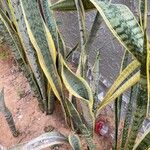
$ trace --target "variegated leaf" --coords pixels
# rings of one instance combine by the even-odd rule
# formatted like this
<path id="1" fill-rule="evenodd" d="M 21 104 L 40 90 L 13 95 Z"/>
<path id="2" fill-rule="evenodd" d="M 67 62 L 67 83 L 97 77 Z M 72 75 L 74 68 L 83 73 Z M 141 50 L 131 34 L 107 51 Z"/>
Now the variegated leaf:
<path id="1" fill-rule="evenodd" d="M 113 84 L 106 94 L 106 95 L 103 100 L 97 108 L 100 112 L 100 107 L 104 107 L 104 104 L 106 107 L 106 103 L 108 104 L 107 102 L 110 98 L 115 92 L 118 87 L 119 89 L 119 87 L 123 82 L 124 81 L 129 77 L 129 74 L 130 76 L 132 72 L 139 67 L 139 64 L 137 60 L 132 61 L 121 73 L 120 73 L 118 77 Z"/>
<path id="2" fill-rule="evenodd" d="M 4 115 L 10 130 L 13 136 L 16 137 L 20 134 L 19 133 L 16 129 L 16 128 L 12 114 L 5 104 L 4 95 L 4 88 L 1 89 L 3 90 L 0 89 L 1 90 L 0 93 L 0 113 L 1 111 Z"/>
<path id="3" fill-rule="evenodd" d="M 13 20 L 15 24 L 20 38 L 25 52 L 29 63 L 31 67 L 38 84 L 40 91 L 42 96 L 43 102 L 45 105 L 45 110 L 47 109 L 46 106 L 47 95 L 46 90 L 45 76 L 44 75 L 39 64 L 36 52 L 29 38 L 29 36 L 27 32 L 27 28 L 26 27 L 24 18 L 22 16 L 23 14 L 19 0 L 8 0 L 9 7 L 13 18 Z"/>
<path id="4" fill-rule="evenodd" d="M 26 59 L 25 57 L 23 48 L 20 42 L 20 40 L 18 36 L 14 30 L 12 29 L 10 21 L 4 13 L 0 7 L 0 19 L 1 29 L 5 39 L 10 46 L 13 54 L 18 65 L 24 73 L 35 95 L 38 99 L 41 110 L 43 110 L 43 105 L 41 95 L 37 84 L 35 78 L 31 69 L 29 65 L 27 64 Z"/>
<path id="5" fill-rule="evenodd" d="M 59 1 L 50 6 L 50 7 L 52 10 L 63 11 L 71 11 L 76 10 L 76 6 L 74 0 L 59 0 Z M 82 0 L 85 11 L 86 10 L 94 9 L 94 5 L 92 5 L 92 3 L 88 0 Z"/>
<path id="6" fill-rule="evenodd" d="M 65 137 L 61 134 L 57 132 L 48 132 L 50 133 L 45 133 L 34 139 L 28 142 L 14 146 L 8 149 L 11 150 L 42 150 L 42 149 L 57 145 L 64 144 L 66 142 L 68 142 L 67 138 Z"/>
<path id="7" fill-rule="evenodd" d="M 36 0 L 32 0 L 32 2 L 29 0 L 23 0 L 21 1 L 21 5 L 23 12 L 23 16 L 24 14 L 25 21 L 27 28 L 28 33 L 31 41 L 37 53 L 39 62 L 43 71 L 49 82 L 53 91 L 58 99 L 60 100 L 64 113 L 66 119 L 67 119 L 68 114 L 67 111 L 68 110 L 66 104 L 62 90 L 62 86 L 60 78 L 57 71 L 56 64 L 56 54 L 57 54 L 53 40 L 51 35 L 40 14 L 40 12 L 37 5 Z M 68 122 L 69 124 L 69 120 L 66 120 Z"/>
<path id="8" fill-rule="evenodd" d="M 134 146 L 133 150 L 149 150 L 150 148 L 150 128 L 146 130 L 146 131 L 142 136 L 141 138 L 140 136 L 140 138 L 136 143 Z"/>
<path id="9" fill-rule="evenodd" d="M 78 112 L 73 105 L 68 99 L 67 102 L 67 103 L 70 114 L 73 121 L 78 129 L 78 130 L 82 131 L 81 132 L 84 136 L 87 142 L 89 149 L 90 150 L 96 150 L 95 146 L 93 142 L 93 139 L 91 133 L 87 127 L 83 122 L 81 119 L 81 118 Z"/>
<path id="10" fill-rule="evenodd" d="M 53 12 L 52 11 L 51 9 L 50 11 L 49 4 L 50 6 L 50 1 L 46 0 L 41 0 L 40 3 L 41 1 L 42 11 L 43 9 L 44 20 L 51 34 L 54 41 L 55 46 L 58 52 L 59 51 L 62 55 L 64 58 L 66 55 L 66 51 L 65 47 L 64 42 L 59 31 L 58 30 L 54 16 Z"/>
<path id="11" fill-rule="evenodd" d="M 64 60 L 63 59 L 63 58 L 60 54 L 60 60 L 62 68 L 61 69 L 61 74 L 63 82 L 69 92 L 70 93 L 74 96 L 80 99 L 84 102 L 86 108 L 84 109 L 83 110 L 83 114 L 85 118 L 87 124 L 90 129 L 91 132 L 93 132 L 94 122 L 94 115 L 92 111 L 93 105 L 93 96 L 90 88 L 86 81 L 80 76 L 75 75 L 68 67 Z"/>
<path id="12" fill-rule="evenodd" d="M 127 81 L 118 88 L 112 95 L 112 96 L 109 97 L 106 101 L 102 101 L 102 102 L 98 108 L 97 113 L 97 117 L 100 111 L 101 110 L 111 102 L 121 95 L 123 93 L 128 89 L 139 81 L 140 81 L 140 72 L 138 72 L 130 78 L 127 80 L 129 81 Z"/>
<path id="13" fill-rule="evenodd" d="M 140 61 L 141 61 L 143 50 L 143 46 L 144 42 L 143 38 L 144 36 L 142 28 L 140 26 L 135 18 L 133 14 L 128 8 L 127 6 L 120 4 L 114 4 L 105 2 L 101 0 L 90 0 L 100 13 L 108 27 L 113 34 L 125 48 L 129 51 Z"/>
<path id="14" fill-rule="evenodd" d="M 131 91 L 129 101 L 127 108 L 127 111 L 124 122 L 124 126 L 122 134 L 121 146 L 121 150 L 124 150 L 124 146 L 125 146 L 127 140 L 130 126 L 133 114 L 133 104 L 135 101 L 137 97 L 138 87 L 138 82 L 137 84 L 132 87 L 131 86 Z"/>
<path id="15" fill-rule="evenodd" d="M 69 142 L 73 150 L 81 150 L 81 145 L 80 140 L 78 136 L 74 134 L 70 134 L 68 138 L 69 140 Z"/>

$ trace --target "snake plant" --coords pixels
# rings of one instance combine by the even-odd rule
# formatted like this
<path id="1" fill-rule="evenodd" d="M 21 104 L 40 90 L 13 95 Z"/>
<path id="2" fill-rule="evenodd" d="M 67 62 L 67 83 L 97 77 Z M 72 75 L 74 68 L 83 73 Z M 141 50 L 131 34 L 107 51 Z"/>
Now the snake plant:
<path id="1" fill-rule="evenodd" d="M 112 102 L 115 102 L 115 137 L 113 148 L 125 150 L 140 149 L 145 150 L 150 147 L 149 138 L 149 130 L 143 135 L 141 139 L 137 139 L 139 130 L 148 114 L 149 106 L 149 49 L 149 41 L 147 33 L 147 0 L 139 0 L 139 20 L 137 20 L 131 10 L 126 6 L 122 4 L 114 4 L 109 0 L 59 0 L 58 2 L 54 3 L 48 0 L 16 0 L 0 0 L 0 27 L 2 23 L 5 32 L 3 32 L 5 39 L 9 39 L 12 44 L 12 51 L 17 62 L 24 72 L 29 74 L 25 77 L 29 78 L 31 88 L 33 89 L 37 96 L 40 104 L 46 113 L 50 114 L 53 112 L 56 99 L 60 102 L 65 118 L 66 122 L 74 131 L 78 130 L 86 140 L 89 150 L 96 150 L 93 139 L 95 125 L 95 121 L 103 109 Z M 101 102 L 97 102 L 99 82 L 101 56 L 98 51 L 91 73 L 94 78 L 92 84 L 88 82 L 86 75 L 88 69 L 89 51 L 89 47 L 95 39 L 98 31 L 102 23 L 103 20 L 112 34 L 124 48 L 126 53 L 123 59 L 120 71 L 117 78 L 109 89 Z M 72 50 L 80 49 L 80 56 L 78 65 L 74 73 L 69 66 L 68 56 L 73 52 L 66 52 L 66 47 L 61 34 L 57 25 L 56 19 L 54 15 L 55 11 L 77 11 L 80 34 L 79 42 Z M 121 138 L 118 132 L 119 125 L 122 120 L 120 116 L 122 109 L 122 98 L 126 90 L 130 90 L 130 95 L 128 107 L 124 121 L 124 127 Z M 87 33 L 85 26 L 86 12 L 92 9 L 98 11 L 91 29 L 90 33 Z M 79 138 L 73 134 L 67 139 L 61 136 L 60 136 L 55 140 L 61 143 L 69 140 L 72 148 L 76 150 L 81 149 Z M 56 135 L 56 133 L 52 133 L 46 137 L 46 138 Z M 127 61 L 129 54 L 132 58 L 130 62 Z M 135 109 L 133 109 L 133 103 L 137 103 Z M 53 140 L 47 145 L 55 143 Z M 45 136 L 40 135 L 40 138 L 44 138 Z M 63 90 L 66 88 L 68 93 Z M 31 144 L 25 144 L 28 145 L 30 148 Z"/>

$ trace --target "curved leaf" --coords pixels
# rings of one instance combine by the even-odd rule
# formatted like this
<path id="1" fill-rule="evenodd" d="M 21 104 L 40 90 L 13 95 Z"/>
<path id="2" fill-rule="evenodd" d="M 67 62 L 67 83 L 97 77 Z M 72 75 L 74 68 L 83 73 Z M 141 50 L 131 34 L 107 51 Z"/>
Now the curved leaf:
<path id="1" fill-rule="evenodd" d="M 138 92 L 136 105 L 136 109 L 133 116 L 133 121 L 129 135 L 128 140 L 127 146 L 126 144 L 127 149 L 132 149 L 134 145 L 135 141 L 137 137 L 138 132 L 142 125 L 142 124 L 148 113 L 149 107 L 150 90 L 149 83 L 149 49 L 147 33 L 145 31 L 144 42 L 144 52 L 143 59 L 144 61 L 142 62 L 140 70 L 141 70 L 141 78 L 139 82 L 139 87 Z"/>
<path id="2" fill-rule="evenodd" d="M 137 69 L 140 65 L 138 61 L 137 60 L 133 60 L 119 75 L 109 90 L 106 94 L 105 98 L 104 99 L 104 100 L 110 97 L 119 86 L 127 77 L 133 73 L 133 70 L 134 72 L 136 68 Z"/>
<path id="3" fill-rule="evenodd" d="M 90 105 L 93 105 L 93 98 L 91 90 L 88 84 L 81 76 L 77 75 L 71 71 L 69 67 L 67 65 L 61 55 L 60 58 L 59 56 L 62 66 L 61 73 L 63 81 L 66 87 L 70 92 L 71 93 L 76 97 L 84 100 L 90 103 Z"/>
<path id="4" fill-rule="evenodd" d="M 57 132 L 48 132 L 50 133 L 45 133 L 34 139 L 28 142 L 14 146 L 8 149 L 11 150 L 39 150 L 49 147 L 56 145 L 58 145 L 62 144 L 66 142 L 68 142 L 67 138 L 65 137 L 61 134 Z"/>
<path id="5" fill-rule="evenodd" d="M 112 97 L 111 95 L 106 101 L 102 101 L 98 108 L 97 117 L 98 115 L 98 114 L 100 111 L 101 110 L 107 105 L 114 100 L 128 89 L 135 84 L 140 80 L 140 72 L 138 72 L 130 78 L 115 91 L 113 95 L 112 93 Z"/>
<path id="6" fill-rule="evenodd" d="M 103 100 L 97 108 L 100 110 L 100 108 L 103 104 L 107 104 L 106 103 L 114 93 L 119 86 L 123 83 L 123 81 L 127 80 L 125 79 L 129 77 L 130 74 L 131 76 L 131 72 L 132 74 L 134 70 L 138 68 L 140 64 L 139 63 L 137 60 L 135 60 L 131 62 L 120 74 L 111 87 L 106 94 L 106 95 Z"/>
<path id="7" fill-rule="evenodd" d="M 76 10 L 76 6 L 74 0 L 59 0 L 59 1 L 51 5 L 50 7 L 52 10 L 63 11 L 71 11 Z M 85 11 L 86 10 L 94 9 L 94 5 L 88 0 L 82 0 Z"/>
<path id="8" fill-rule="evenodd" d="M 69 142 L 73 150 L 81 150 L 81 145 L 80 140 L 78 136 L 74 134 L 70 134 L 68 138 L 69 140 Z"/>
<path id="9" fill-rule="evenodd" d="M 89 109 L 87 110 L 84 109 L 83 112 L 86 116 L 85 119 L 89 126 L 92 132 L 94 125 L 94 116 L 92 111 L 93 105 L 93 96 L 90 88 L 87 82 L 80 76 L 75 75 L 68 67 L 64 60 L 63 61 L 63 57 L 60 55 L 61 69 L 61 74 L 63 82 L 69 92 L 76 97 L 84 101 L 86 105 Z"/>
<path id="10" fill-rule="evenodd" d="M 149 45 L 147 29 L 147 22 L 148 16 L 147 18 L 148 3 L 147 5 L 148 1 L 146 0 L 144 0 L 143 11 L 143 17 L 142 15 L 143 21 L 142 19 L 144 34 L 143 52 L 143 54 L 141 62 L 141 69 L 140 67 L 141 73 L 141 78 L 139 84 L 139 89 L 137 97 L 136 108 L 135 112 L 133 116 L 133 121 L 129 135 L 128 141 L 127 146 L 126 144 L 127 149 L 132 149 L 134 145 L 135 141 L 137 137 L 138 132 L 141 127 L 144 120 L 148 114 L 149 109 L 150 93 L 150 86 L 149 79 L 150 81 L 149 72 L 150 57 L 149 50 Z"/>
<path id="11" fill-rule="evenodd" d="M 87 142 L 89 149 L 90 150 L 96 150 L 95 146 L 93 142 L 93 139 L 91 133 L 84 123 L 83 123 L 81 118 L 78 112 L 73 105 L 68 99 L 67 102 L 68 108 L 70 113 L 68 114 L 70 114 L 73 121 L 78 129 L 78 130 L 82 131 L 81 132 L 84 136 Z"/>
<path id="12" fill-rule="evenodd" d="M 128 8 L 127 6 L 120 4 L 109 4 L 100 0 L 90 0 L 94 5 L 100 13 L 110 30 L 113 34 L 125 48 L 126 49 L 132 53 L 139 61 L 141 61 L 143 50 L 143 45 L 144 41 L 143 40 L 143 35 L 144 37 L 143 31 L 132 13 Z"/>

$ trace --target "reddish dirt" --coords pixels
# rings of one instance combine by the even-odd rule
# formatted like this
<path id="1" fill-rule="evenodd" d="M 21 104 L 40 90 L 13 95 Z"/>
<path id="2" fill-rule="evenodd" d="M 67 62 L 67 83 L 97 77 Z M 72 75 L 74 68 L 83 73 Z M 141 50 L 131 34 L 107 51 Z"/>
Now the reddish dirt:
<path id="1" fill-rule="evenodd" d="M 44 133 L 44 128 L 50 125 L 54 127 L 56 131 L 58 131 L 67 136 L 71 131 L 71 129 L 66 126 L 64 120 L 62 113 L 61 108 L 58 104 L 55 111 L 52 115 L 48 116 L 44 114 L 39 110 L 37 101 L 35 97 L 33 97 L 29 86 L 26 79 L 23 75 L 23 73 L 19 71 L 12 57 L 9 53 L 7 53 L 8 57 L 0 57 L 0 87 L 4 87 L 5 91 L 5 101 L 8 108 L 9 108 L 13 115 L 15 123 L 17 128 L 21 134 L 16 138 L 12 136 L 5 119 L 2 113 L 0 113 L 0 144 L 6 147 L 10 147 L 19 143 L 21 143 L 32 139 L 38 136 L 43 133 Z M 109 150 L 111 146 L 110 137 L 99 137 L 95 134 L 95 143 L 97 147 L 98 150 Z M 60 146 L 62 147 L 58 147 L 58 149 L 65 149 L 63 150 L 72 149 L 68 146 Z M 0 54 L 2 54 L 4 50 L 6 51 L 6 46 L 5 48 L 0 47 Z M 84 142 L 82 142 L 83 147 L 86 147 Z"/>

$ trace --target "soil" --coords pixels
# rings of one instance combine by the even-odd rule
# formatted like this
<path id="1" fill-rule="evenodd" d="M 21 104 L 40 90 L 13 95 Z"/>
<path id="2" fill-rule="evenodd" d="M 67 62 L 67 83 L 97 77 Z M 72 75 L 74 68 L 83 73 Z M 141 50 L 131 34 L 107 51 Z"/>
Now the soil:
<path id="1" fill-rule="evenodd" d="M 19 70 L 16 64 L 9 51 L 7 46 L 3 47 L 1 45 L 0 50 L 0 88 L 4 86 L 5 97 L 5 101 L 7 106 L 10 110 L 12 112 L 16 127 L 19 130 L 20 134 L 17 138 L 13 137 L 11 133 L 4 117 L 2 113 L 0 111 L 0 145 L 7 147 L 7 148 L 17 144 L 25 142 L 37 137 L 43 133 L 44 133 L 45 126 L 46 127 L 50 126 L 54 127 L 54 130 L 58 131 L 67 136 L 71 133 L 71 128 L 67 127 L 64 121 L 63 112 L 62 114 L 61 108 L 59 104 L 57 104 L 56 108 L 53 114 L 48 116 L 47 116 L 39 110 L 38 106 L 37 99 L 33 96 L 28 83 L 22 72 L 20 71 Z M 111 138 L 110 136 L 106 137 L 98 136 L 99 135 L 94 135 L 95 143 L 98 150 L 107 150 L 111 149 Z M 64 145 L 62 146 L 53 148 L 53 149 L 64 150 L 71 150 L 71 146 L 70 148 L 69 145 Z M 84 147 L 83 149 L 87 150 L 84 140 L 82 140 L 82 146 Z"/>

